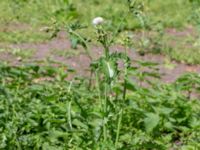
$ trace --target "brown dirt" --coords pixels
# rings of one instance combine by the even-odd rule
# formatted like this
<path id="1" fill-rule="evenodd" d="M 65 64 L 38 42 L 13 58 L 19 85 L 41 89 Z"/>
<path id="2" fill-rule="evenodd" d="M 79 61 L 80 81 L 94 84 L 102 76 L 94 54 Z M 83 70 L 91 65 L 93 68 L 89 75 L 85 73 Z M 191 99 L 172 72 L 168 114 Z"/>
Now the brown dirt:
<path id="1" fill-rule="evenodd" d="M 83 54 L 84 51 L 81 47 L 74 51 L 80 51 L 81 53 L 82 54 L 78 55 L 68 58 L 64 58 L 66 57 L 56 55 L 56 50 L 61 50 L 66 51 L 71 50 L 69 40 L 66 39 L 64 35 L 66 33 L 60 33 L 58 37 L 48 42 L 39 43 L 35 43 L 27 44 L 29 43 L 10 45 L 9 48 L 18 48 L 26 50 L 29 49 L 35 49 L 36 51 L 35 55 L 27 62 L 33 62 L 42 61 L 48 58 L 50 58 L 55 61 L 58 62 L 65 64 L 77 70 L 77 73 L 84 76 L 88 75 L 87 70 L 89 66 L 90 62 L 90 60 L 87 56 Z M 165 82 L 171 82 L 175 80 L 182 74 L 188 72 L 195 72 L 200 73 L 200 65 L 190 65 L 174 62 L 170 62 L 170 66 L 175 66 L 173 67 L 166 67 L 166 57 L 162 55 L 158 55 L 148 54 L 141 56 L 133 50 L 129 50 L 129 55 L 133 60 L 137 60 L 150 61 L 158 63 L 158 65 L 159 71 L 162 76 L 162 80 Z M 19 62 L 16 57 L 13 56 L 5 53 L 0 55 L 0 60 L 3 61 L 7 61 L 14 65 L 23 63 L 24 62 Z M 96 46 L 95 46 L 91 48 L 91 53 L 94 58 L 97 58 L 102 53 L 102 49 Z M 170 34 L 180 34 L 180 36 L 183 34 L 187 34 L 193 31 L 189 30 L 183 33 L 179 33 L 175 30 L 171 30 L 167 29 Z M 111 51 L 123 51 L 123 47 L 119 46 L 113 46 Z M 54 55 L 51 51 L 55 51 Z M 0 48 L 2 47 L 4 46 L 0 46 Z"/>
<path id="2" fill-rule="evenodd" d="M 165 31 L 166 33 L 172 36 L 180 37 L 195 36 L 197 35 L 197 33 L 193 26 L 189 26 L 187 27 L 182 30 L 181 31 L 176 29 L 177 28 L 167 28 Z"/>
<path id="3" fill-rule="evenodd" d="M 6 24 L 1 24 L 0 32 L 8 32 L 17 31 L 21 31 L 30 30 L 31 28 L 28 24 L 22 23 L 4 23 Z"/>

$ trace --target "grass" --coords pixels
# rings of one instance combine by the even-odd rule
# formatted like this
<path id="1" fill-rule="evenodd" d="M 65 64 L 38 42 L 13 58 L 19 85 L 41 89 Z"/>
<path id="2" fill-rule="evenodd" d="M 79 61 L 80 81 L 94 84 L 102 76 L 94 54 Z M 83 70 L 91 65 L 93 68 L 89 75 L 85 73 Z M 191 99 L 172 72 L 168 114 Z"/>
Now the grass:
<path id="1" fill-rule="evenodd" d="M 158 0 L 157 1 L 153 0 L 152 3 L 150 0 L 149 4 L 151 5 L 149 7 L 151 14 L 152 12 L 151 16 L 153 20 L 162 20 L 164 27 L 171 28 L 175 27 L 176 28 L 182 28 L 188 25 L 190 16 L 193 12 L 192 11 L 191 3 L 190 5 L 189 1 L 185 1 L 184 6 L 181 0 L 170 1 L 166 1 Z"/>
<path id="2" fill-rule="evenodd" d="M 88 0 L 87 2 L 78 0 L 65 2 L 62 0 L 52 1 L 54 0 L 48 0 L 44 2 L 39 1 L 35 0 L 35 2 L 30 1 L 28 2 L 12 1 L 10 0 L 6 2 L 1 0 L 1 20 L 5 22 L 16 21 L 23 22 L 31 24 L 45 24 L 45 22 L 48 26 L 51 22 L 50 18 L 55 18 L 62 22 L 62 21 L 66 22 L 72 19 L 78 19 L 82 22 L 87 24 L 91 22 L 92 18 L 99 16 L 105 17 L 106 19 L 111 20 L 111 24 L 116 24 L 119 20 L 118 15 L 126 13 L 128 10 L 125 2 L 118 0 L 114 2 L 111 0 L 104 0 L 99 3 L 98 1 Z M 148 5 L 146 9 L 151 14 L 150 16 L 154 21 L 159 20 L 163 20 L 165 25 L 168 27 L 173 26 L 179 27 L 183 27 L 187 24 L 187 20 L 184 18 L 188 18 L 192 11 L 190 3 L 186 1 L 183 6 L 181 0 L 163 2 L 162 0 L 152 1 L 147 0 L 143 2 Z M 131 24 L 127 25 L 132 27 L 130 28 L 134 28 L 135 23 L 137 27 L 137 21 L 131 17 L 129 17 L 128 22 Z M 177 13 L 178 9 L 180 11 Z"/>
<path id="3" fill-rule="evenodd" d="M 193 46 L 195 47 L 187 47 L 189 48 L 181 46 L 175 46 L 177 47 L 172 47 L 166 48 L 164 53 L 169 56 L 172 60 L 177 60 L 175 61 L 181 62 L 187 64 L 191 64 L 195 65 L 196 64 L 200 64 L 199 55 L 200 55 L 200 51 L 199 47 Z"/>
<path id="4" fill-rule="evenodd" d="M 88 35 L 92 35 L 93 30 L 91 25 L 91 21 L 93 17 L 100 16 L 104 17 L 107 21 L 109 30 L 115 30 L 119 25 L 123 16 L 127 16 L 128 11 L 127 3 L 123 2 L 119 0 L 113 2 L 113 0 L 104 0 L 100 2 L 92 0 L 84 1 L 77 0 L 73 1 L 67 0 L 68 1 L 60 0 L 55 1 L 51 0 L 43 2 L 38 0 L 32 1 L 15 1 L 9 0 L 7 1 L 1 1 L 0 4 L 1 9 L 0 10 L 0 26 L 6 29 L 9 24 L 24 24 L 31 28 L 22 30 L 15 28 L 14 31 L 6 31 L 0 32 L 0 38 L 1 42 L 6 43 L 15 43 L 38 42 L 46 41 L 51 39 L 52 32 L 49 33 L 41 32 L 40 29 L 46 26 L 53 27 L 56 21 L 57 26 L 63 26 L 67 25 L 72 22 L 79 21 L 83 25 L 89 26 L 84 32 Z M 147 29 L 143 29 L 140 22 L 138 18 L 133 15 L 128 15 L 122 25 L 121 30 L 137 31 L 142 32 L 149 32 L 149 28 L 154 29 L 156 25 L 162 26 L 162 30 L 169 28 L 176 28 L 182 30 L 190 24 L 196 25 L 195 19 L 193 19 L 194 13 L 195 15 L 194 7 L 188 0 L 183 4 L 181 0 L 171 1 L 166 1 L 158 0 L 149 1 L 147 0 L 143 1 L 137 0 L 140 2 L 144 3 L 144 9 L 141 11 L 144 11 L 145 17 L 143 18 L 147 25 Z M 182 44 L 177 43 L 177 45 L 171 48 L 170 53 L 166 52 L 166 47 L 162 46 L 162 42 L 159 49 L 159 51 L 164 53 L 173 59 L 190 64 L 199 64 L 199 61 L 197 59 L 199 56 L 198 48 L 193 47 L 185 50 L 187 57 L 184 56 L 182 52 L 180 52 L 180 48 Z M 165 34 L 161 38 L 158 32 L 157 38 L 153 39 L 153 43 L 163 40 L 161 39 L 168 37 Z M 146 49 L 142 43 L 139 48 L 136 44 L 136 48 L 141 49 Z M 190 60 L 186 59 L 190 55 Z M 195 54 L 193 52 L 195 48 Z"/>
<path id="5" fill-rule="evenodd" d="M 82 53 L 76 49 L 64 49 L 60 50 L 56 49 L 52 49 L 51 52 L 52 55 L 57 56 L 68 58 L 74 57 L 79 55 Z"/>
<path id="6" fill-rule="evenodd" d="M 1 43 L 8 44 L 12 43 L 13 44 L 27 43 L 31 43 L 35 42 L 34 43 L 47 41 L 50 37 L 48 34 L 39 32 L 38 30 L 38 32 L 32 31 L 12 31 L 8 32 L 0 32 L 0 37 Z"/>

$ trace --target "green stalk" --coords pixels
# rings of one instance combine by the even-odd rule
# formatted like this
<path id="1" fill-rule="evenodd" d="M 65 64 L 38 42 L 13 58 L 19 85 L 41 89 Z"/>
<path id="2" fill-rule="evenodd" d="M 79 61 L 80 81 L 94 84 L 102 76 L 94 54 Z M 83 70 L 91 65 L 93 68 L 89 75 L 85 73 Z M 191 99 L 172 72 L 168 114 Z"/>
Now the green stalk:
<path id="1" fill-rule="evenodd" d="M 107 129 L 105 121 L 105 116 L 107 112 L 107 95 L 108 97 L 107 92 L 107 85 L 105 82 L 105 89 L 104 93 L 105 91 L 104 95 L 105 93 L 104 102 L 104 111 L 103 124 L 103 129 L 104 141 L 108 140 L 107 139 Z"/>
<path id="2" fill-rule="evenodd" d="M 117 149 L 118 142 L 119 140 L 119 136 L 121 127 L 121 123 L 122 119 L 123 109 L 121 109 L 119 115 L 119 117 L 117 127 L 117 132 L 115 142 L 115 148 Z"/>
<path id="3" fill-rule="evenodd" d="M 101 92 L 100 88 L 99 79 L 98 73 L 96 73 L 96 84 L 98 91 L 98 95 L 99 93 L 98 98 L 100 102 L 101 100 L 101 110 L 103 113 L 103 101 L 101 97 Z"/>
<path id="4" fill-rule="evenodd" d="M 123 94 L 123 101 L 125 101 L 126 97 L 126 85 L 127 71 L 127 65 L 128 67 L 127 60 L 127 48 L 125 48 L 125 55 L 126 59 L 124 71 L 124 81 Z"/>
<path id="5" fill-rule="evenodd" d="M 122 119 L 123 115 L 123 109 L 124 111 L 123 107 L 123 105 L 121 110 L 120 110 L 118 122 L 117 129 L 117 131 L 115 143 L 115 147 L 117 150 L 118 140 L 119 142 L 119 137 L 121 126 Z M 126 60 L 125 64 L 124 73 L 124 80 L 123 95 L 123 104 L 125 102 L 126 98 L 126 90 L 127 92 L 126 85 L 127 71 L 127 59 Z M 125 50 L 125 54 L 126 58 L 127 58 L 127 50 L 126 48 Z"/>
<path id="6" fill-rule="evenodd" d="M 96 84 L 98 91 L 98 95 L 99 93 L 98 98 L 101 103 L 100 106 L 101 104 L 101 111 L 103 114 L 103 119 L 102 117 L 103 122 L 102 120 L 103 124 L 103 137 L 105 142 L 107 138 L 107 131 L 106 126 L 104 122 L 105 121 L 105 117 L 107 106 L 106 107 L 107 103 L 106 101 L 107 93 L 106 88 L 105 86 L 105 90 L 104 93 L 105 91 L 104 95 L 105 93 L 105 98 L 101 98 L 101 93 L 99 79 L 98 72 L 94 73 L 96 74 Z M 99 138 L 100 140 L 100 137 Z"/>
<path id="7" fill-rule="evenodd" d="M 90 73 L 89 84 L 88 89 L 91 90 L 92 84 L 93 71 L 91 70 L 90 69 Z"/>
<path id="8" fill-rule="evenodd" d="M 72 130 L 71 116 L 71 100 L 68 105 L 68 121 L 70 129 Z"/>
<path id="9" fill-rule="evenodd" d="M 91 61 L 92 61 L 92 57 L 89 50 L 87 46 L 87 44 L 86 40 L 77 33 L 75 32 L 71 29 L 69 29 L 69 33 L 72 34 L 77 37 L 83 42 L 85 46 L 84 47 L 85 51 L 88 56 L 90 60 Z"/>
<path id="10" fill-rule="evenodd" d="M 105 55 L 106 59 L 109 59 L 109 50 L 108 46 L 105 46 L 104 50 L 105 48 Z"/>

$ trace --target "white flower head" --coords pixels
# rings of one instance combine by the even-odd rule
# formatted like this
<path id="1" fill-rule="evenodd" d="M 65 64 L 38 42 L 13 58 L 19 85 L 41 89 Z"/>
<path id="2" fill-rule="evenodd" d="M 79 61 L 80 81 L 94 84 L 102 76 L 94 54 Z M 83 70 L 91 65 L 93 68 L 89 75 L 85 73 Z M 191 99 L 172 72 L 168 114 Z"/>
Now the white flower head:
<path id="1" fill-rule="evenodd" d="M 97 17 L 92 20 L 92 24 L 95 26 L 102 24 L 104 21 L 105 20 L 101 17 Z"/>

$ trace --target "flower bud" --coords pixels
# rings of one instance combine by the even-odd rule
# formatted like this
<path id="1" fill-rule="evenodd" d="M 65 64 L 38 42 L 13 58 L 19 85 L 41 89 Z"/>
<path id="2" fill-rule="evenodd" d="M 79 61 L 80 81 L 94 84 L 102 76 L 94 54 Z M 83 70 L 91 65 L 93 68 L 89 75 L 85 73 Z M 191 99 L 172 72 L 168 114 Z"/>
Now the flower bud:
<path id="1" fill-rule="evenodd" d="M 105 20 L 101 17 L 97 17 L 92 20 L 92 24 L 95 26 L 102 24 L 104 21 Z"/>

